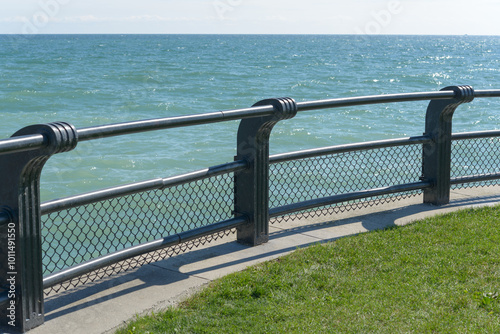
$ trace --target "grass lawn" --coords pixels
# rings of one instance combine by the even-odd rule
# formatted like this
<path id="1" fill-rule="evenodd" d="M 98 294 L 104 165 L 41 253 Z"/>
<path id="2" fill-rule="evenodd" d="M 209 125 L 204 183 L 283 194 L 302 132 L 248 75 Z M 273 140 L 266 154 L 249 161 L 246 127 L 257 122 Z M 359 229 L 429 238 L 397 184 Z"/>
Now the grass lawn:
<path id="1" fill-rule="evenodd" d="M 179 305 L 164 312 L 136 319 L 116 333 L 122 334 L 149 333 L 500 333 L 500 207 L 471 209 L 423 220 L 404 227 L 396 227 L 340 239 L 331 243 L 314 245 L 273 261 L 257 265 L 215 281 L 207 288 Z"/>

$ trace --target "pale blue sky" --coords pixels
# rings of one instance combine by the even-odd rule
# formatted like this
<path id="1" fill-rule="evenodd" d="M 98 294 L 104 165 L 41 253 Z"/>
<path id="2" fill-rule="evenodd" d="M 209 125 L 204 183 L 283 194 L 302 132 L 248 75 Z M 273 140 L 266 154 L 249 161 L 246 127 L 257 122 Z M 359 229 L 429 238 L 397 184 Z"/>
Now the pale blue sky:
<path id="1" fill-rule="evenodd" d="M 494 0 L 328 0 L 141 0 L 0 0 L 0 33 L 205 33 L 229 33 L 356 34 L 445 34 L 496 35 L 500 34 L 500 0 Z"/>

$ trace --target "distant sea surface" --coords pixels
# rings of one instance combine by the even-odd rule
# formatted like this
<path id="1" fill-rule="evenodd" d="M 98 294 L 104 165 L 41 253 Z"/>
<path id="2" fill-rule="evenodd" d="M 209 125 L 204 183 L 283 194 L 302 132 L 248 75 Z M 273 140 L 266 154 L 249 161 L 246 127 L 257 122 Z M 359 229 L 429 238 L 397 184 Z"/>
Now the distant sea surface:
<path id="1" fill-rule="evenodd" d="M 474 36 L 246 35 L 0 35 L 0 139 L 8 138 L 19 129 L 31 124 L 64 121 L 74 124 L 77 128 L 136 120 L 192 114 L 247 107 L 262 99 L 274 97 L 292 97 L 297 101 L 356 96 L 438 90 L 449 85 L 468 84 L 477 89 L 500 89 L 500 37 Z M 42 174 L 43 201 L 116 185 L 178 174 L 234 160 L 238 121 L 131 135 L 80 143 L 75 151 L 51 157 Z M 301 112 L 293 119 L 276 125 L 271 137 L 271 153 L 277 153 L 309 148 L 423 134 L 427 102 L 416 102 Z M 459 108 L 454 117 L 454 132 L 500 129 L 500 99 L 477 99 Z"/>

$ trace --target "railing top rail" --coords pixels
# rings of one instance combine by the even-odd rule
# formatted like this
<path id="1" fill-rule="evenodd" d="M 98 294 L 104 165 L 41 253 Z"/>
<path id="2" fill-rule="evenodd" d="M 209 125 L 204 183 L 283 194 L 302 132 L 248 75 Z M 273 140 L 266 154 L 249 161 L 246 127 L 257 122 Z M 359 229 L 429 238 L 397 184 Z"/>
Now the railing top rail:
<path id="1" fill-rule="evenodd" d="M 39 148 L 43 147 L 47 144 L 47 140 L 44 136 L 40 134 L 30 135 L 11 138 L 10 139 L 0 140 L 0 153 L 12 153 L 30 150 Z"/>
<path id="2" fill-rule="evenodd" d="M 214 112 L 210 113 L 198 114 L 174 117 L 136 121 L 112 124 L 85 128 L 78 130 L 78 137 L 79 141 L 89 140 L 140 132 L 164 129 L 187 126 L 206 124 L 255 117 L 272 115 L 274 106 L 268 105 L 266 106 L 260 106 L 241 109 Z"/>
<path id="3" fill-rule="evenodd" d="M 475 94 L 475 98 L 479 98 L 494 97 L 500 97 L 500 90 L 496 89 L 493 89 L 489 90 L 478 90 L 474 92 Z"/>
<path id="4" fill-rule="evenodd" d="M 126 122 L 77 129 L 78 141 L 83 141 L 109 137 L 141 132 L 187 126 L 206 124 L 254 117 L 267 116 L 273 114 L 273 107 L 270 105 L 247 108 L 183 116 Z M 302 111 L 353 106 L 375 104 L 445 99 L 450 99 L 455 97 L 454 91 L 444 91 L 424 92 L 380 95 L 330 99 L 301 102 L 297 103 L 298 111 Z M 33 135 L 0 140 L 0 154 L 24 151 L 44 147 L 48 142 L 41 134 Z M 500 97 L 500 90 L 478 90 L 474 92 L 475 98 L 494 97 Z"/>
<path id="5" fill-rule="evenodd" d="M 259 106 L 242 109 L 216 112 L 197 115 L 193 115 L 131 122 L 92 127 L 78 130 L 78 135 L 79 141 L 108 137 L 145 131 L 211 123 L 232 120 L 261 116 L 271 115 L 273 111 L 273 107 L 269 105 L 267 106 Z M 456 94 L 452 91 L 439 91 L 437 92 L 409 93 L 368 96 L 313 101 L 297 103 L 298 111 L 343 107 L 367 104 L 374 104 L 440 99 L 452 99 Z M 500 97 L 500 89 L 498 93 Z"/>
<path id="6" fill-rule="evenodd" d="M 437 91 L 435 92 L 422 92 L 412 93 L 390 94 L 368 96 L 364 96 L 344 98 L 327 99 L 323 100 L 301 102 L 297 103 L 299 111 L 313 110 L 331 108 L 336 108 L 362 105 L 401 102 L 422 101 L 427 100 L 450 99 L 455 98 L 455 92 L 451 91 Z"/>

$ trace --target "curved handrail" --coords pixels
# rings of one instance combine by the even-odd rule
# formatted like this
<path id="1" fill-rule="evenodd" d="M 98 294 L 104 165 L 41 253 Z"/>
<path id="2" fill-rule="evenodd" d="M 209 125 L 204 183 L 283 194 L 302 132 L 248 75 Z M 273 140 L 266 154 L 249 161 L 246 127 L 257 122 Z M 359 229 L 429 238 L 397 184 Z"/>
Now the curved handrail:
<path id="1" fill-rule="evenodd" d="M 328 99 L 315 101 L 301 102 L 297 103 L 299 111 L 314 110 L 318 109 L 348 107 L 353 106 L 374 104 L 378 104 L 400 102 L 409 102 L 429 100 L 450 99 L 454 98 L 456 94 L 452 91 L 438 91 L 434 92 L 408 93 L 366 96 L 343 98 Z M 499 91 L 499 97 L 500 95 L 500 89 Z"/>
<path id="2" fill-rule="evenodd" d="M 78 141 L 84 141 L 141 132 L 187 126 L 212 123 L 271 115 L 273 111 L 273 106 L 267 105 L 247 108 L 192 115 L 151 119 L 83 128 L 77 130 Z M 404 93 L 329 99 L 313 101 L 297 102 L 298 111 L 345 107 L 362 105 L 431 100 L 453 99 L 456 94 L 452 91 L 435 91 L 431 92 Z M 43 135 L 38 134 L 8 139 L 0 140 L 0 154 L 24 151 L 43 147 L 48 144 Z M 495 97 L 500 97 L 500 90 L 478 90 L 474 92 L 474 98 Z"/>
<path id="3" fill-rule="evenodd" d="M 78 135 L 79 141 L 84 141 L 140 132 L 164 129 L 204 124 L 214 123 L 254 117 L 267 116 L 272 114 L 274 110 L 273 106 L 268 105 L 266 106 L 252 107 L 248 108 L 208 113 L 147 120 L 111 124 L 107 125 L 84 128 L 78 130 Z"/>

